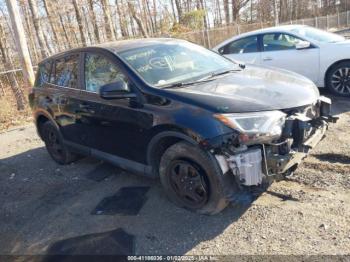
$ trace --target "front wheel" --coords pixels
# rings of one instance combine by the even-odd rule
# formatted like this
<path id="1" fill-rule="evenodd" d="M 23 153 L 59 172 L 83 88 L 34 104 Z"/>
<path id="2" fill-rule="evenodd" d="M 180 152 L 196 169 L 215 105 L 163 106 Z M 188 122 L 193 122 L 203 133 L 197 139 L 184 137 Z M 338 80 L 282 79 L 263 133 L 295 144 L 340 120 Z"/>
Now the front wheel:
<path id="1" fill-rule="evenodd" d="M 338 65 L 331 69 L 327 76 L 327 88 L 333 93 L 341 96 L 350 97 L 350 62 L 342 62 L 344 63 L 339 63 Z"/>
<path id="2" fill-rule="evenodd" d="M 177 205 L 202 214 L 214 214 L 219 212 L 226 207 L 228 203 L 223 194 L 223 190 L 219 180 L 220 171 L 213 161 L 207 154 L 199 148 L 186 142 L 179 142 L 168 148 L 162 156 L 159 169 L 161 182 L 169 198 Z"/>

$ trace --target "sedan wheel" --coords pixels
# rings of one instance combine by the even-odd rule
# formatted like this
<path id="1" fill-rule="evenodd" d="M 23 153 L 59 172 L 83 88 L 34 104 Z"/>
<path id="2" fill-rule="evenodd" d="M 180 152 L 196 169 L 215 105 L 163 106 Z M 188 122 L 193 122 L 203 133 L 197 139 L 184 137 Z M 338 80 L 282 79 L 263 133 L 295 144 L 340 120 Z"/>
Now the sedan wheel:
<path id="1" fill-rule="evenodd" d="M 328 88 L 334 93 L 343 96 L 350 96 L 350 63 L 345 63 L 347 64 L 341 64 L 332 70 L 329 75 L 328 80 Z"/>

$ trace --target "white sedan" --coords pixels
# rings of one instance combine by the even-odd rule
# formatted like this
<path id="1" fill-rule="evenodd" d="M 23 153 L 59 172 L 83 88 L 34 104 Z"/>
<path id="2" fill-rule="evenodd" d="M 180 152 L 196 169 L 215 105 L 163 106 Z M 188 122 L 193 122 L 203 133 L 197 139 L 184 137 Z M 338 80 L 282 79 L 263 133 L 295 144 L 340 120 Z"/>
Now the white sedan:
<path id="1" fill-rule="evenodd" d="M 344 96 L 350 96 L 350 40 L 347 40 L 342 36 L 317 29 L 312 27 L 300 25 L 290 25 L 286 26 L 275 27 L 254 31 L 236 36 L 225 41 L 214 48 L 215 51 L 233 60 L 256 64 L 264 66 L 270 66 L 290 70 L 305 76 L 310 79 L 319 87 L 326 87 L 331 91 L 336 94 Z"/>

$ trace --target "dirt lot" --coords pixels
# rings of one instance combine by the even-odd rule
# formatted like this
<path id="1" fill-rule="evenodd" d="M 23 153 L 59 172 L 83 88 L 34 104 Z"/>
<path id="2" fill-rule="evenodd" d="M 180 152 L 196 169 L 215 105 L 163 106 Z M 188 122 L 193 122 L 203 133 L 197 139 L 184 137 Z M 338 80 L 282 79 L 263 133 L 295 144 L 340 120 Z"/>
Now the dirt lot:
<path id="1" fill-rule="evenodd" d="M 321 142 L 291 179 L 272 184 L 269 190 L 252 203 L 228 207 L 223 213 L 213 216 L 198 215 L 176 207 L 167 200 L 158 182 L 135 176 L 110 165 L 88 158 L 68 166 L 57 165 L 50 158 L 37 135 L 33 124 L 0 134 L 0 254 L 69 254 L 73 253 L 134 254 L 208 254 L 212 255 L 235 254 L 350 254 L 350 99 L 334 98 L 334 112 L 340 115 L 340 121 L 331 127 L 326 138 Z"/>

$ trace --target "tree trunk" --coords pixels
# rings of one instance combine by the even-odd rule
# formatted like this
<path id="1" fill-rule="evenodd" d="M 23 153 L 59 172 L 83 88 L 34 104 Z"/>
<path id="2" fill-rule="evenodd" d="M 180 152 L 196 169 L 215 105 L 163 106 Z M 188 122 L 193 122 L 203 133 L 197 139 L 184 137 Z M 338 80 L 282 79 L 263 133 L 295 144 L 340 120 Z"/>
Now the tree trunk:
<path id="1" fill-rule="evenodd" d="M 130 2 L 128 0 L 128 5 L 130 12 L 132 16 L 136 22 L 143 36 L 147 38 L 148 36 L 147 32 L 143 24 L 141 19 L 138 16 L 135 10 L 134 5 Z"/>
<path id="2" fill-rule="evenodd" d="M 156 33 L 154 25 L 153 16 L 149 5 L 149 1 L 145 0 L 143 0 L 143 5 L 145 8 L 146 5 L 146 9 L 144 8 L 146 17 L 146 21 L 147 20 L 149 20 L 149 24 L 150 32 L 151 30 L 152 34 L 155 34 Z M 148 19 L 147 18 L 148 16 L 150 18 Z"/>
<path id="3" fill-rule="evenodd" d="M 227 25 L 231 24 L 230 23 L 230 18 L 229 5 L 228 0 L 224 0 L 223 4 L 224 3 L 225 19 L 226 26 Z"/>
<path id="4" fill-rule="evenodd" d="M 154 25 L 153 25 L 155 32 L 157 29 L 157 11 L 156 0 L 153 0 L 153 13 L 154 19 L 153 17 Z"/>
<path id="5" fill-rule="evenodd" d="M 110 10 L 109 5 L 107 1 L 108 0 L 101 0 L 102 10 L 103 8 L 105 26 L 107 37 L 108 40 L 112 41 L 116 39 L 114 31 L 113 24 L 111 18 Z"/>
<path id="6" fill-rule="evenodd" d="M 97 42 L 100 43 L 101 41 L 99 32 L 98 27 L 98 26 L 95 13 L 94 11 L 93 0 L 88 0 L 89 10 L 90 15 L 92 20 L 92 24 L 94 29 L 94 35 Z"/>
<path id="7" fill-rule="evenodd" d="M 87 44 L 85 36 L 84 31 L 82 20 L 79 8 L 77 2 L 77 0 L 72 0 L 75 12 L 76 18 L 78 25 L 80 33 L 80 35 L 83 46 L 86 46 Z"/>
<path id="8" fill-rule="evenodd" d="M 28 39 L 27 43 L 29 47 L 29 50 L 30 56 L 34 62 L 34 64 L 37 64 L 39 59 L 38 58 L 37 48 L 35 38 L 35 34 L 34 34 L 32 25 L 33 25 L 32 17 L 30 13 L 26 4 L 22 2 L 21 6 L 22 16 L 24 16 L 25 21 L 25 25 L 26 39 Z"/>
<path id="9" fill-rule="evenodd" d="M 59 37 L 57 33 L 58 31 L 56 25 L 55 18 L 55 14 L 52 7 L 52 2 L 49 0 L 43 0 L 44 6 L 49 22 L 50 26 L 52 30 L 53 36 L 55 43 L 58 48 L 58 50 L 61 50 L 60 44 Z"/>
<path id="10" fill-rule="evenodd" d="M 174 3 L 174 0 L 171 0 L 171 5 L 174 21 L 175 24 L 178 20 L 177 19 Z"/>
<path id="11" fill-rule="evenodd" d="M 31 87 L 34 85 L 34 80 L 35 78 L 31 60 L 27 44 L 23 27 L 22 23 L 17 4 L 14 0 L 6 0 L 7 7 L 11 22 L 14 39 L 18 53 L 19 59 L 21 62 L 21 66 L 22 70 L 25 80 L 25 84 Z"/>
<path id="12" fill-rule="evenodd" d="M 117 10 L 118 17 L 120 29 L 121 31 L 122 37 L 126 37 L 128 36 L 128 32 L 127 32 L 125 24 L 125 20 L 124 16 L 121 11 L 119 4 L 119 1 L 117 0 L 115 0 L 115 3 Z"/>
<path id="13" fill-rule="evenodd" d="M 83 16 L 85 24 L 85 26 L 87 33 L 88 38 L 90 43 L 93 43 L 94 39 L 93 35 L 90 30 L 88 18 L 88 15 L 89 11 L 85 9 L 87 8 L 83 6 L 82 8 Z"/>
<path id="14" fill-rule="evenodd" d="M 175 5 L 177 10 L 179 22 L 181 22 L 183 14 L 182 13 L 182 9 L 181 5 L 180 0 L 175 0 Z"/>
<path id="15" fill-rule="evenodd" d="M 72 47 L 71 42 L 69 37 L 68 32 L 66 28 L 66 25 L 61 14 L 59 14 L 60 23 L 61 23 L 65 37 L 66 40 L 69 48 L 71 48 Z"/>
<path id="16" fill-rule="evenodd" d="M 274 13 L 275 25 L 275 26 L 279 25 L 279 16 L 278 11 L 277 0 L 273 0 Z"/>
<path id="17" fill-rule="evenodd" d="M 35 1 L 37 0 L 28 0 L 30 10 L 32 15 L 34 27 L 36 32 L 36 36 L 38 40 L 38 43 L 39 45 L 42 58 L 44 58 L 48 56 L 47 48 L 45 44 L 45 42 L 41 28 L 40 24 L 40 20 L 38 15 L 38 11 L 36 2 Z"/>

